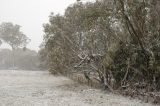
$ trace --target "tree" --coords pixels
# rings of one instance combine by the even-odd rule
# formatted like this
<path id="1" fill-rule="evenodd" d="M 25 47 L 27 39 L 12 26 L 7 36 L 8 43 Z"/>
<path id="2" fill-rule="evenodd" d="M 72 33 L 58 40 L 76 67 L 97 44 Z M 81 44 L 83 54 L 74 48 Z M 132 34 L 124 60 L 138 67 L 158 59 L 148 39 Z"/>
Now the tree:
<path id="1" fill-rule="evenodd" d="M 18 25 L 13 25 L 13 24 L 9 22 L 5 22 L 1 24 L 0 27 L 0 39 L 7 43 L 8 44 L 13 48 L 11 49 L 15 49 L 19 47 L 25 47 L 29 42 L 29 38 L 20 31 L 20 26 Z"/>
<path id="2" fill-rule="evenodd" d="M 25 46 L 29 43 L 30 39 L 20 31 L 20 26 L 18 25 L 14 25 L 13 23 L 9 22 L 3 22 L 0 26 L 0 39 L 10 45 L 12 49 L 13 54 L 13 58 L 14 56 L 14 50 L 21 47 L 27 47 Z M 14 59 L 13 60 L 13 68 L 14 66 Z"/>
<path id="3" fill-rule="evenodd" d="M 48 66 L 52 73 L 60 73 L 66 76 L 66 72 L 69 73 L 73 70 L 77 73 L 82 73 L 85 71 L 84 75 L 88 78 L 89 77 L 95 77 L 102 85 L 106 86 L 111 90 L 125 87 L 129 87 L 134 88 L 133 85 L 138 83 L 142 84 L 146 83 L 146 90 L 151 87 L 155 89 L 160 89 L 160 54 L 159 56 L 160 48 L 160 22 L 159 15 L 160 7 L 159 9 L 160 2 L 153 0 L 98 0 L 95 2 L 85 3 L 81 2 L 77 2 L 71 6 L 67 8 L 64 15 L 51 15 L 48 23 L 44 25 L 44 29 L 45 33 L 44 38 L 44 46 L 42 54 L 43 57 L 47 58 Z"/>

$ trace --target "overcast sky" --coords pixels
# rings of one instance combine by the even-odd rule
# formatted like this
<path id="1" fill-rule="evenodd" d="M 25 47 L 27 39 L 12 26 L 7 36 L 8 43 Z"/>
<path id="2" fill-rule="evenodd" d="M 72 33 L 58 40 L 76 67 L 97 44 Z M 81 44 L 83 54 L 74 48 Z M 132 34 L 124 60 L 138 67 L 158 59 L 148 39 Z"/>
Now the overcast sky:
<path id="1" fill-rule="evenodd" d="M 0 0 L 0 23 L 5 22 L 12 22 L 12 23 L 20 25 L 23 32 L 25 34 L 32 40 L 28 46 L 27 47 L 31 49 L 38 50 L 39 48 L 39 46 L 43 39 L 43 29 L 42 24 L 48 22 L 48 16 L 49 16 L 51 12 L 63 14 L 66 7 L 71 4 L 77 1 L 75 0 Z M 7 46 L 5 45 L 4 45 L 0 47 L 0 48 L 5 47 Z"/>

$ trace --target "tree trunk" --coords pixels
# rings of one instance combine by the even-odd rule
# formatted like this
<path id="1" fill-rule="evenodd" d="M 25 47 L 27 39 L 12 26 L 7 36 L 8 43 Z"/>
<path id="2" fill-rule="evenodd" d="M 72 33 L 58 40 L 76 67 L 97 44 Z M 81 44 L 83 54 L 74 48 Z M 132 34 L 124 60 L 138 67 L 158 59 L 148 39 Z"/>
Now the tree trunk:
<path id="1" fill-rule="evenodd" d="M 12 67 L 14 70 L 15 66 L 15 55 L 14 51 L 15 51 L 14 47 L 12 45 Z"/>

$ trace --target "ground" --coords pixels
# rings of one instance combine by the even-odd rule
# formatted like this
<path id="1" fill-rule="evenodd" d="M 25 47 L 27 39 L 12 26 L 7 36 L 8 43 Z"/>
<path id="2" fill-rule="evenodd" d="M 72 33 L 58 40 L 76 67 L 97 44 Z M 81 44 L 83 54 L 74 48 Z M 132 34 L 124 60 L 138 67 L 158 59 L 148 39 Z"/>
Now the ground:
<path id="1" fill-rule="evenodd" d="M 0 71 L 0 106 L 156 106 L 148 103 L 144 103 L 141 101 L 133 99 L 130 99 L 126 97 L 121 96 L 95 89 L 85 86 L 80 85 L 67 78 L 63 77 L 56 77 L 52 75 L 48 74 L 50 73 L 46 71 L 24 71 L 2 70 L 4 71 Z"/>

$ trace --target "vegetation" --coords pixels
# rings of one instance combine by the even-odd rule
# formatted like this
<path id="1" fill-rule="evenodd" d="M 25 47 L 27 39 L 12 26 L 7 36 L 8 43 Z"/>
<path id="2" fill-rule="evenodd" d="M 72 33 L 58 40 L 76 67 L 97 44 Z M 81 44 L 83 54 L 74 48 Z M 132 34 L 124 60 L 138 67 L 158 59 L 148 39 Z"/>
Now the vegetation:
<path id="1" fill-rule="evenodd" d="M 159 91 L 160 89 L 160 23 L 160 7 L 160 2 L 156 0 L 98 0 L 93 3 L 86 3 L 78 2 L 72 5 L 67 8 L 64 15 L 55 15 L 52 13 L 49 18 L 49 23 L 44 24 L 44 32 L 45 32 L 43 44 L 41 52 L 41 56 L 43 60 L 47 60 L 46 64 L 50 72 L 54 74 L 70 75 L 79 74 L 84 74 L 84 76 L 87 80 L 91 80 L 96 79 L 103 87 L 112 91 L 118 90 L 131 89 L 142 89 L 146 92 L 155 91 Z"/>
<path id="2" fill-rule="evenodd" d="M 0 27 L 0 39 L 2 40 L 1 42 L 3 41 L 9 44 L 12 48 L 12 50 L 13 50 L 19 47 L 25 47 L 29 42 L 29 38 L 20 31 L 20 26 L 18 25 L 13 25 L 13 24 L 9 22 L 5 22 L 1 24 Z"/>
<path id="3" fill-rule="evenodd" d="M 26 45 L 29 43 L 30 39 L 20 31 L 20 26 L 18 25 L 14 25 L 13 23 L 9 22 L 3 22 L 0 26 L 0 45 L 3 41 L 4 42 L 10 45 L 12 49 L 12 53 L 13 61 L 12 59 L 13 66 L 12 66 L 14 69 L 15 65 L 15 58 L 14 60 L 15 55 L 14 54 L 15 50 L 21 47 L 25 49 Z"/>
<path id="4" fill-rule="evenodd" d="M 25 51 L 22 49 L 16 49 L 14 53 L 15 64 L 15 68 L 17 69 L 26 70 L 38 70 L 39 68 L 39 63 L 40 65 L 39 60 L 38 53 L 35 51 L 27 49 Z M 10 49 L 1 49 L 0 52 L 0 69 L 10 69 L 14 68 L 11 66 L 13 65 L 12 62 L 13 59 L 12 52 Z"/>

